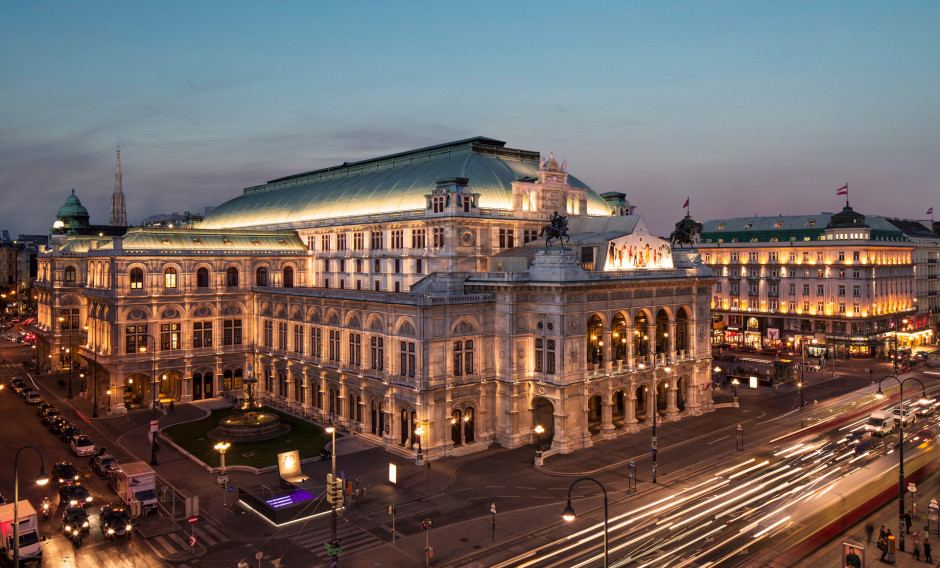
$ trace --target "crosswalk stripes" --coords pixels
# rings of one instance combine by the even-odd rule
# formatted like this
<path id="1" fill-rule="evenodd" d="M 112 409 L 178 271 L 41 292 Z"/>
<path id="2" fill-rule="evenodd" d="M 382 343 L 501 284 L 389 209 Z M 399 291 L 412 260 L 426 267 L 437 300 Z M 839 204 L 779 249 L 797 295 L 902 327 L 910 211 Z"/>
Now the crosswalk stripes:
<path id="1" fill-rule="evenodd" d="M 340 521 L 337 525 L 337 536 L 341 541 L 340 545 L 344 553 L 367 550 L 384 544 L 383 540 L 365 531 L 354 525 Z M 320 525 L 314 530 L 306 531 L 294 539 L 293 545 L 312 551 L 320 560 L 326 562 L 330 561 L 324 544 L 330 541 L 331 535 L 330 525 L 326 523 L 325 525 Z"/>
<path id="2" fill-rule="evenodd" d="M 191 550 L 189 544 L 189 538 L 191 535 L 191 530 L 187 527 L 186 529 L 153 537 L 147 540 L 151 547 L 162 556 L 166 556 L 178 552 Z M 217 529 L 209 524 L 195 526 L 195 535 L 199 545 L 207 548 L 217 544 L 228 542 L 229 538 L 223 534 Z"/>

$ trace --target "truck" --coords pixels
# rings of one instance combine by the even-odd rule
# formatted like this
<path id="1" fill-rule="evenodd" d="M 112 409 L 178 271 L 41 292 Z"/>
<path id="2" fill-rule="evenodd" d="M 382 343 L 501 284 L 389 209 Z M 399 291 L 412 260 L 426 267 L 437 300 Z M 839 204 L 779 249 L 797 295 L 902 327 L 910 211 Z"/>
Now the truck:
<path id="1" fill-rule="evenodd" d="M 895 425 L 895 419 L 892 413 L 888 411 L 876 411 L 871 414 L 865 426 L 865 430 L 871 432 L 872 435 L 883 436 L 893 432 Z"/>
<path id="2" fill-rule="evenodd" d="M 42 541 L 38 532 L 38 520 L 37 513 L 28 500 L 20 500 L 18 504 L 18 514 L 19 562 L 21 566 L 36 565 L 41 564 L 42 556 Z M 13 548 L 14 538 L 14 504 L 10 503 L 0 506 L 0 533 L 2 533 L 2 545 L 0 549 L 8 565 L 13 562 L 14 552 Z"/>
<path id="3" fill-rule="evenodd" d="M 120 465 L 118 469 L 112 472 L 112 486 L 123 502 L 127 504 L 132 516 L 138 516 L 142 514 L 148 514 L 156 510 L 157 506 L 156 485 L 156 473 L 146 462 L 140 461 Z"/>

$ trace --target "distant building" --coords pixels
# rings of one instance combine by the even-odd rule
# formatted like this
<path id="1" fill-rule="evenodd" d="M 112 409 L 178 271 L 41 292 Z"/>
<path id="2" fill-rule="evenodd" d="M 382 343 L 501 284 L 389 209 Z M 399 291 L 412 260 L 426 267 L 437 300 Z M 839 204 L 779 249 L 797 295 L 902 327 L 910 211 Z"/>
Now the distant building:
<path id="1" fill-rule="evenodd" d="M 915 292 L 916 312 L 914 329 L 922 333 L 926 330 L 934 331 L 932 336 L 935 342 L 940 332 L 940 234 L 931 229 L 932 222 L 885 218 L 886 220 L 899 229 L 914 247 L 913 260 L 915 267 Z"/>
<path id="2" fill-rule="evenodd" d="M 705 221 L 698 250 L 716 278 L 711 302 L 714 314 L 712 342 L 780 349 L 806 347 L 809 355 L 882 356 L 892 347 L 896 330 L 902 346 L 920 345 L 932 337 L 925 318 L 919 321 L 915 285 L 915 246 L 899 227 L 878 216 L 860 214 L 847 205 L 841 213 L 720 219 Z"/>

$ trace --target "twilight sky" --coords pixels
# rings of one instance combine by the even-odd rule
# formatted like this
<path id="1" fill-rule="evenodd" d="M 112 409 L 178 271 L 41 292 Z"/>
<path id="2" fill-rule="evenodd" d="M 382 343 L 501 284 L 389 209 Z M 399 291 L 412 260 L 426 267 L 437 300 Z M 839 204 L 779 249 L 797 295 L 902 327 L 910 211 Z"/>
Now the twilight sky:
<path id="1" fill-rule="evenodd" d="M 123 182 L 130 222 L 153 214 L 201 210 L 239 195 L 242 189 L 280 176 L 479 135 L 568 160 L 569 171 L 599 191 L 624 191 L 656 234 L 669 234 L 687 195 L 696 219 L 837 211 L 845 203 L 834 191 L 848 182 L 852 206 L 863 213 L 925 219 L 928 207 L 940 207 L 940 65 L 940 2 L 660 2 L 638 1 L 588 2 L 228 2 L 12 2 L 5 5 L 0 30 L 0 228 L 16 233 L 45 233 L 73 187 L 97 224 L 108 223 L 116 145 L 122 148 Z"/>

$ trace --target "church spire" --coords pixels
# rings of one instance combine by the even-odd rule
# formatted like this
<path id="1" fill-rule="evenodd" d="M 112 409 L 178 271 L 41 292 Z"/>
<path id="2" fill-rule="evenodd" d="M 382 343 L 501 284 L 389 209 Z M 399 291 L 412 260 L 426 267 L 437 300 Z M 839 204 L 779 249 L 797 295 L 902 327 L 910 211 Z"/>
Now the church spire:
<path id="1" fill-rule="evenodd" d="M 122 191 L 122 179 L 120 161 L 120 149 L 118 146 L 117 151 L 117 163 L 116 168 L 114 192 L 112 196 L 110 220 L 110 226 L 127 227 L 126 209 L 124 195 Z"/>

